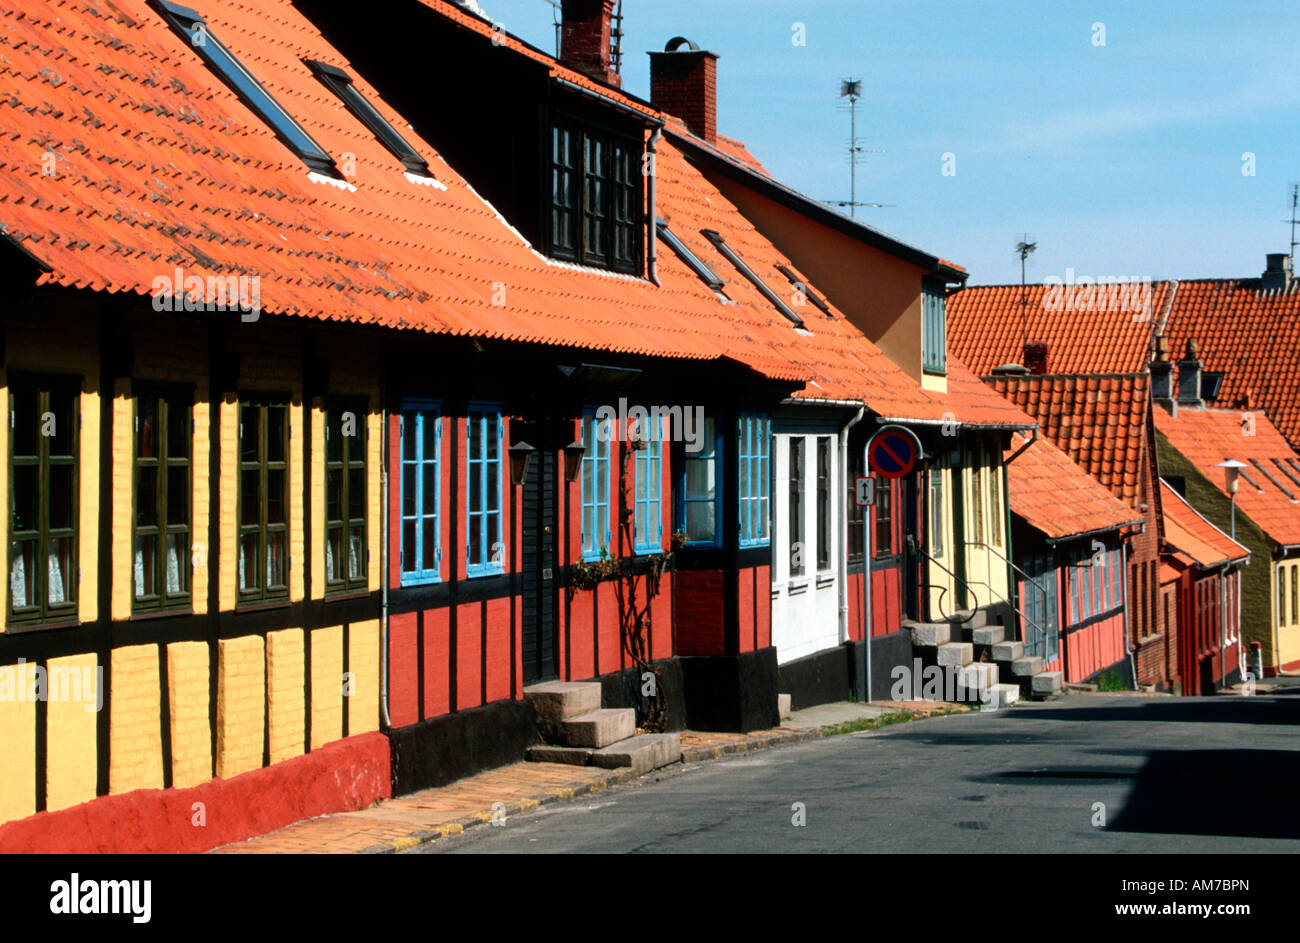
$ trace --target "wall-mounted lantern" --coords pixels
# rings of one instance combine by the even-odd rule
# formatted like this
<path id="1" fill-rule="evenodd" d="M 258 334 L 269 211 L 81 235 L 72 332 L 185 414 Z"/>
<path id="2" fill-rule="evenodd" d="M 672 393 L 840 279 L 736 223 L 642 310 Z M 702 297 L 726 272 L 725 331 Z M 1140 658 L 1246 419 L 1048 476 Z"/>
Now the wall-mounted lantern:
<path id="1" fill-rule="evenodd" d="M 576 440 L 564 447 L 565 481 L 571 483 L 576 480 L 578 476 L 582 460 L 585 454 L 585 446 L 582 441 Z"/>
<path id="2" fill-rule="evenodd" d="M 532 457 L 536 450 L 533 446 L 522 440 L 509 448 L 509 455 L 512 484 L 521 485 L 525 482 Z"/>

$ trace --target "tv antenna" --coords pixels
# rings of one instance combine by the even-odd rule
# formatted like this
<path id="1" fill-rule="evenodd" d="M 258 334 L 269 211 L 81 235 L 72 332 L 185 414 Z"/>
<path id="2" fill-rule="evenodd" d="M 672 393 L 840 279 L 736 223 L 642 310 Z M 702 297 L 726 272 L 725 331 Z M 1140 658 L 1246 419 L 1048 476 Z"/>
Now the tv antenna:
<path id="1" fill-rule="evenodd" d="M 831 205 L 849 208 L 851 216 L 855 216 L 856 207 L 872 207 L 881 208 L 894 205 L 870 202 L 859 202 L 856 198 L 856 168 L 863 155 L 869 153 L 886 153 L 882 150 L 874 149 L 869 150 L 862 147 L 856 135 L 856 106 L 863 93 L 863 80 L 850 78 L 841 81 L 840 98 L 848 100 L 848 108 L 850 112 L 851 132 L 848 149 L 851 172 L 851 184 L 850 199 L 846 201 L 824 201 Z"/>
<path id="2" fill-rule="evenodd" d="M 1300 184 L 1293 184 L 1292 191 L 1292 210 L 1290 219 L 1282 222 L 1289 222 L 1291 227 L 1290 238 L 1290 257 L 1292 270 L 1294 273 L 1295 265 L 1295 251 L 1298 244 L 1296 237 L 1296 230 L 1298 221 L 1297 216 L 1297 212 L 1300 207 Z"/>
<path id="3" fill-rule="evenodd" d="M 1021 265 L 1021 299 L 1020 303 L 1022 308 L 1022 347 L 1028 343 L 1027 322 L 1027 316 L 1028 306 L 1026 290 L 1026 264 L 1028 257 L 1037 250 L 1037 242 L 1030 242 L 1027 233 L 1023 238 L 1015 247 L 1014 251 L 1019 256 Z"/>

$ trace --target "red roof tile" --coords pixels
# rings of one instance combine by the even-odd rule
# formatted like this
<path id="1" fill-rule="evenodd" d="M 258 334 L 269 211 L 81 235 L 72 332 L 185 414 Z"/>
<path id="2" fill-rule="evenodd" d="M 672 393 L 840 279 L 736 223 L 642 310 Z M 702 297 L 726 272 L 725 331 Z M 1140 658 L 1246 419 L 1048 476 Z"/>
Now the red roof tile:
<path id="1" fill-rule="evenodd" d="M 1142 374 L 1098 375 L 994 376 L 986 381 L 1040 423 L 1042 432 L 1061 450 L 1131 507 L 1137 508 L 1145 450 L 1143 446 L 1148 408 L 1149 377 Z"/>
<path id="2" fill-rule="evenodd" d="M 53 269 L 44 282 L 111 292 L 152 293 L 154 280 L 182 267 L 186 275 L 233 274 L 259 276 L 262 311 L 400 329 L 675 357 L 735 359 L 770 377 L 807 381 L 802 397 L 861 400 L 883 415 L 943 421 L 953 408 L 962 424 L 1000 423 L 1009 411 L 955 363 L 949 398 L 923 391 L 834 309 L 830 318 L 807 305 L 802 333 L 696 235 L 702 227 L 719 231 L 774 292 L 792 292 L 776 265 L 790 265 L 668 141 L 661 143 L 658 165 L 659 209 L 683 239 L 727 276 L 725 305 L 670 251 L 659 252 L 660 283 L 552 262 L 537 253 L 357 75 L 355 84 L 415 147 L 446 190 L 409 182 L 392 156 L 306 69 L 304 57 L 346 67 L 347 63 L 287 0 L 202 6 L 211 28 L 330 154 L 356 156 L 355 186 L 342 188 L 311 181 L 304 167 L 142 0 L 119 0 L 130 19 L 100 10 L 89 0 L 67 0 L 0 15 L 0 126 L 11 130 L 0 139 L 0 217 L 13 237 Z M 652 115 L 644 104 L 578 74 L 505 34 L 508 47 L 548 65 L 553 74 Z M 425 0 L 428 6 L 480 33 L 495 34 L 485 22 L 442 0 Z M 57 158 L 57 175 L 41 173 L 46 148 Z M 725 138 L 732 156 L 744 148 Z"/>
<path id="3" fill-rule="evenodd" d="M 1034 440 L 1014 433 L 1007 457 L 1029 443 L 1028 448 L 1007 466 L 1011 511 L 1049 538 L 1059 539 L 1108 530 L 1114 530 L 1142 522 L 1132 509 L 1113 495 L 1045 437 Z"/>
<path id="4" fill-rule="evenodd" d="M 1249 550 L 1213 525 L 1196 511 L 1181 495 L 1162 480 L 1161 487 L 1165 537 L 1166 543 L 1188 556 L 1199 566 L 1209 568 L 1230 562 L 1245 560 L 1249 555 Z"/>
<path id="5" fill-rule="evenodd" d="M 1154 409 L 1156 430 L 1226 496 L 1225 469 L 1214 467 L 1228 458 L 1248 464 L 1241 474 L 1236 500 L 1238 512 L 1247 515 L 1272 539 L 1283 546 L 1300 545 L 1300 468 L 1295 454 L 1275 427 L 1261 413 L 1247 420 L 1240 411 L 1182 407 L 1175 418 L 1163 409 Z"/>
<path id="6" fill-rule="evenodd" d="M 948 346 L 982 376 L 1005 363 L 1023 363 L 1023 340 L 1048 344 L 1048 373 L 1137 373 L 1146 368 L 1152 328 L 1165 308 L 1169 286 L 1157 282 L 1150 288 L 1150 304 L 1136 302 L 1142 286 L 1122 297 L 1115 285 L 1095 287 L 1090 296 L 1088 287 L 1053 288 L 1043 285 L 1015 285 L 968 287 L 949 297 L 947 304 Z"/>

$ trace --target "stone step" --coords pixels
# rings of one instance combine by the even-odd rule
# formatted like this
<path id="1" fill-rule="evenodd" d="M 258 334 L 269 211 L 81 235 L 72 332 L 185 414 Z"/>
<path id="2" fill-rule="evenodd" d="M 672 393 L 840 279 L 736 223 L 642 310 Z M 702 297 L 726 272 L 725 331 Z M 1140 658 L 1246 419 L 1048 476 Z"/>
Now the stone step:
<path id="1" fill-rule="evenodd" d="M 1020 698 L 1020 689 L 1018 685 L 1002 683 L 996 685 L 990 690 L 988 702 L 989 706 L 999 708 L 1009 706 L 1018 702 Z"/>
<path id="2" fill-rule="evenodd" d="M 630 708 L 616 709 L 602 709 L 564 720 L 561 725 L 560 735 L 566 746 L 599 749 L 634 736 L 636 727 L 635 710 Z"/>
<path id="3" fill-rule="evenodd" d="M 957 670 L 957 681 L 960 695 L 965 690 L 967 700 L 981 700 L 981 693 L 994 687 L 999 682 L 999 667 L 993 662 L 974 662 Z"/>
<path id="4" fill-rule="evenodd" d="M 937 664 L 943 667 L 960 667 L 970 664 L 973 659 L 973 644 L 968 642 L 948 642 L 937 646 Z"/>
<path id="5" fill-rule="evenodd" d="M 910 628 L 914 646 L 933 647 L 948 643 L 951 637 L 951 627 L 945 623 L 928 623 L 904 622 L 905 626 Z"/>
<path id="6" fill-rule="evenodd" d="M 978 629 L 990 626 L 988 609 L 983 608 L 979 608 L 972 611 L 964 624 L 973 629 Z"/>
<path id="7" fill-rule="evenodd" d="M 789 694 L 782 694 L 778 693 L 778 714 L 780 719 L 784 720 L 790 717 L 792 710 L 792 696 Z"/>
<path id="8" fill-rule="evenodd" d="M 985 626 L 983 627 L 975 628 L 972 633 L 972 637 L 974 644 L 981 645 L 994 645 L 1003 641 L 1005 636 L 1005 628 L 1001 626 Z"/>
<path id="9" fill-rule="evenodd" d="M 1002 641 L 992 647 L 992 657 L 997 661 L 1013 661 L 1023 656 L 1024 652 L 1024 646 L 1022 642 L 1018 641 Z"/>
<path id="10" fill-rule="evenodd" d="M 589 761 L 591 765 L 603 768 L 631 767 L 636 775 L 642 775 L 652 770 L 681 761 L 680 735 L 676 733 L 638 735 L 592 752 Z"/>
<path id="11" fill-rule="evenodd" d="M 1042 656 L 1032 655 L 1014 659 L 1011 664 L 1012 673 L 1018 676 L 1032 676 L 1041 672 L 1043 661 Z"/>
<path id="12" fill-rule="evenodd" d="M 602 702 L 602 685 L 597 682 L 573 682 L 552 681 L 524 687 L 524 695 L 533 705 L 538 715 L 544 718 L 562 720 L 579 716 L 600 709 Z"/>
<path id="13" fill-rule="evenodd" d="M 588 765 L 589 759 L 593 752 L 591 748 L 558 746 L 552 745 L 538 745 L 527 748 L 524 759 L 531 762 L 558 763 L 580 766 Z"/>
<path id="14" fill-rule="evenodd" d="M 1063 674 L 1059 671 L 1051 671 L 1049 672 L 1040 672 L 1033 675 L 1031 683 L 1034 695 L 1052 695 L 1059 694 L 1063 687 Z"/>

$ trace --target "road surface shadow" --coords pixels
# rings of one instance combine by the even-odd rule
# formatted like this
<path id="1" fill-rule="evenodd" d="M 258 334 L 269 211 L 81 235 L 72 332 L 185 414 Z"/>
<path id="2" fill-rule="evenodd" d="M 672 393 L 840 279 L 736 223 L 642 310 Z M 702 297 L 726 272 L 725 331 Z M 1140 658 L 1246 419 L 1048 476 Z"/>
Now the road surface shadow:
<path id="1" fill-rule="evenodd" d="M 1070 707 L 1044 707 L 1021 711 L 1008 711 L 1007 716 L 1027 720 L 1056 720 L 1086 722 L 1149 722 L 1300 725 L 1300 699 L 1274 700 L 1271 695 L 1254 697 L 1222 698 L 1185 698 L 1132 702 L 1116 699 L 1107 705 Z"/>

